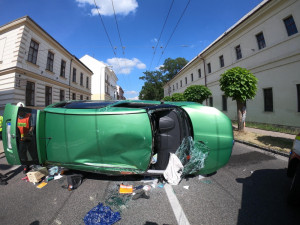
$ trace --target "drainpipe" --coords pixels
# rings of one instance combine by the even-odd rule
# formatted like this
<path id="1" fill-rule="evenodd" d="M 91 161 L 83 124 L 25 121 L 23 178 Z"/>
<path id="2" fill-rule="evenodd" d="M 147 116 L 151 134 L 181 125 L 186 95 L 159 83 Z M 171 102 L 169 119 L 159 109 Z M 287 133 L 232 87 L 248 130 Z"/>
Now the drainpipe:
<path id="1" fill-rule="evenodd" d="M 71 88 L 71 83 L 72 71 L 71 70 L 73 58 L 71 58 L 70 63 L 70 70 L 69 75 L 70 73 L 69 78 L 69 102 L 71 99 L 71 90 L 70 86 Z"/>
<path id="2" fill-rule="evenodd" d="M 197 56 L 201 59 L 202 59 L 204 66 L 204 73 L 205 83 L 205 87 L 207 87 L 207 81 L 206 66 L 205 59 L 203 57 L 199 56 Z M 208 105 L 208 102 L 206 98 L 206 105 Z"/>

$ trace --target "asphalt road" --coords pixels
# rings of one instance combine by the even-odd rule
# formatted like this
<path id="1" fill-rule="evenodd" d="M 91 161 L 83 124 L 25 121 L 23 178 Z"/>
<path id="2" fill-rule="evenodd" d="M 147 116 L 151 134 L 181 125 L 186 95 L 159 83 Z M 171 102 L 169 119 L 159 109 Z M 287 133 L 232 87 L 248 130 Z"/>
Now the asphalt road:
<path id="1" fill-rule="evenodd" d="M 150 190 L 150 199 L 131 200 L 129 196 L 118 197 L 118 183 L 137 185 L 141 184 L 142 177 L 111 177 L 89 174 L 87 178 L 79 188 L 71 192 L 61 187 L 67 183 L 65 178 L 54 181 L 50 181 L 48 185 L 41 189 L 37 189 L 33 184 L 20 180 L 24 176 L 20 168 L 7 165 L 4 155 L 0 153 L 0 172 L 8 175 L 8 185 L 0 187 L 0 224 L 23 224 L 55 224 L 84 224 L 82 219 L 89 210 L 96 206 L 99 202 L 112 205 L 114 209 L 121 212 L 121 220 L 115 224 L 145 224 L 150 225 L 161 224 L 177 224 L 178 217 L 185 215 L 188 224 L 223 224 L 256 224 L 300 224 L 299 208 L 292 208 L 286 205 L 286 198 L 291 180 L 286 175 L 287 159 L 282 157 L 278 158 L 272 155 L 263 153 L 257 149 L 236 143 L 234 147 L 232 157 L 227 165 L 212 176 L 200 179 L 198 176 L 183 180 L 178 186 L 171 186 L 182 209 L 182 215 L 174 215 L 173 210 L 178 210 L 178 206 L 174 206 L 174 202 L 170 201 L 166 192 L 166 188 L 155 187 Z"/>

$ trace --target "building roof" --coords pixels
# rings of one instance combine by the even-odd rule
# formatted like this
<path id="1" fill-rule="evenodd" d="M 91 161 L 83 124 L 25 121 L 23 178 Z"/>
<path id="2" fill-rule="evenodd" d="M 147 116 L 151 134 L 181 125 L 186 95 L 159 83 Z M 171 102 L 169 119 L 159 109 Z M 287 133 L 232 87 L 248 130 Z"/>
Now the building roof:
<path id="1" fill-rule="evenodd" d="M 76 59 L 76 61 L 82 65 L 84 67 L 90 72 L 93 73 L 88 67 L 79 60 L 76 56 L 72 54 L 57 41 L 48 33 L 32 19 L 30 16 L 27 15 L 12 21 L 8 23 L 1 26 L 0 27 L 0 31 L 6 29 L 6 27 L 10 27 L 10 25 L 14 26 L 15 25 L 28 21 L 32 22 L 34 25 L 44 33 L 53 41 L 58 45 L 71 56 Z"/>

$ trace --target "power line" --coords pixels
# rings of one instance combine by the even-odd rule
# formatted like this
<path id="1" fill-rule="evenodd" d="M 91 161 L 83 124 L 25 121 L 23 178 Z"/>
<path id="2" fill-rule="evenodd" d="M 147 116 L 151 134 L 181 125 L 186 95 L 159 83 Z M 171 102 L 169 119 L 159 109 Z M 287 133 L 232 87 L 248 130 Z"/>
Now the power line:
<path id="1" fill-rule="evenodd" d="M 149 70 L 150 71 L 152 66 L 153 60 L 156 53 L 156 50 L 160 41 L 162 34 L 166 24 L 168 18 L 174 2 L 174 0 L 172 0 L 172 2 L 169 9 L 168 13 L 163 25 L 159 38 L 155 47 L 154 51 L 150 65 Z"/>
<path id="2" fill-rule="evenodd" d="M 113 46 L 109 35 L 106 28 L 101 15 L 98 7 L 95 0 L 94 1 L 94 3 L 95 5 L 99 16 L 102 24 L 104 28 L 105 32 L 110 44 L 112 50 L 117 60 L 117 62 L 120 70 L 120 66 L 119 61 Z"/>
<path id="3" fill-rule="evenodd" d="M 190 0 L 189 0 L 185 7 L 185 8 L 182 13 L 178 21 L 177 22 L 176 26 L 175 26 L 171 35 L 167 42 L 166 46 L 165 46 L 164 50 L 163 50 L 158 62 L 158 65 L 156 66 L 159 66 L 159 64 L 163 54 L 164 54 L 165 50 L 167 47 L 170 41 L 178 26 L 180 21 L 181 21 L 182 18 L 190 2 Z"/>
<path id="4" fill-rule="evenodd" d="M 111 0 L 114 13 L 114 17 L 116 22 L 116 25 L 118 33 L 121 46 L 123 54 L 124 55 L 125 55 L 124 48 L 121 37 L 118 24 L 115 11 L 113 0 Z"/>

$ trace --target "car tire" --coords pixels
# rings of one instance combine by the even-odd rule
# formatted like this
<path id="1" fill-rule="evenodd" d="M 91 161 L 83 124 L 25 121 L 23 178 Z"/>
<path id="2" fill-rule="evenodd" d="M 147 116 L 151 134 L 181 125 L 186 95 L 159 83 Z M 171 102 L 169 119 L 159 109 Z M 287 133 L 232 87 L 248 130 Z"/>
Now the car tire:
<path id="1" fill-rule="evenodd" d="M 287 200 L 288 204 L 291 205 L 296 205 L 300 204 L 300 163 L 298 163 L 291 185 Z"/>

